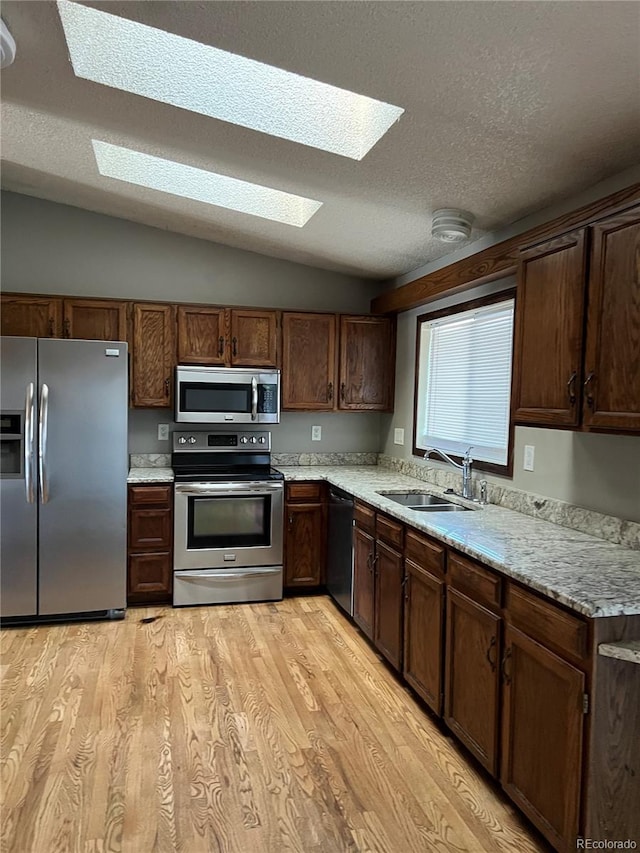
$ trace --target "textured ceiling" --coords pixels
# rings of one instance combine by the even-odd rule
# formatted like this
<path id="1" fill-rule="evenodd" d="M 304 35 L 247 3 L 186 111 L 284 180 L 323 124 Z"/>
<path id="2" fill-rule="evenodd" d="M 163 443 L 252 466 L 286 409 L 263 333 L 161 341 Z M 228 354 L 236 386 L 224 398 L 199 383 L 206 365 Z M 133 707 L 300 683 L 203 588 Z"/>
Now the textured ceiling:
<path id="1" fill-rule="evenodd" d="M 17 42 L 17 61 L 2 73 L 2 183 L 5 188 L 282 258 L 379 279 L 400 275 L 448 253 L 452 248 L 429 239 L 430 212 L 437 207 L 460 207 L 476 215 L 473 239 L 571 195 L 640 161 L 640 4 L 635 2 L 328 2 L 154 2 L 86 3 L 92 6 L 405 108 L 403 116 L 360 162 L 253 131 L 74 77 L 55 3 L 4 1 L 1 14 Z M 92 138 L 320 200 L 324 205 L 303 228 L 296 228 L 132 185 L 99 175 L 93 154 Z"/>

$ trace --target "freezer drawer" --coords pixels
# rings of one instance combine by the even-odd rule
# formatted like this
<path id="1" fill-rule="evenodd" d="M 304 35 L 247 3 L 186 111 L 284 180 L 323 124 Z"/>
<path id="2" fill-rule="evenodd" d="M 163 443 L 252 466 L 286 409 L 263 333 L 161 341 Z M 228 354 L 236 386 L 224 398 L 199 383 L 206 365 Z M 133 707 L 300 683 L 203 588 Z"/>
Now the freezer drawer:
<path id="1" fill-rule="evenodd" d="M 174 606 L 219 604 L 228 603 L 279 600 L 283 598 L 283 566 L 267 566 L 263 567 L 241 568 L 228 570 L 206 569 L 174 572 L 173 599 Z"/>

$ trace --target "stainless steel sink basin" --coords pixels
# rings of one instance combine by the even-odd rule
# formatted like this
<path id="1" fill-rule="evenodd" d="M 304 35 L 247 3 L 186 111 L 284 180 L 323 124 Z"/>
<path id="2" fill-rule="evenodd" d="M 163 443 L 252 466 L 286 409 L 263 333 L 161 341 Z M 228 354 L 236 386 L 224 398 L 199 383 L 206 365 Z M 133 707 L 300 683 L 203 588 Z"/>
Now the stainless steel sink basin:
<path id="1" fill-rule="evenodd" d="M 469 508 L 447 501 L 446 498 L 426 493 L 390 493 L 380 492 L 379 494 L 386 497 L 407 508 L 420 512 L 446 512 L 469 511 Z"/>
<path id="2" fill-rule="evenodd" d="M 388 498 L 401 505 L 413 508 L 418 507 L 426 507 L 436 505 L 450 504 L 451 503 L 444 498 L 425 493 L 390 493 L 380 492 L 379 494 Z"/>

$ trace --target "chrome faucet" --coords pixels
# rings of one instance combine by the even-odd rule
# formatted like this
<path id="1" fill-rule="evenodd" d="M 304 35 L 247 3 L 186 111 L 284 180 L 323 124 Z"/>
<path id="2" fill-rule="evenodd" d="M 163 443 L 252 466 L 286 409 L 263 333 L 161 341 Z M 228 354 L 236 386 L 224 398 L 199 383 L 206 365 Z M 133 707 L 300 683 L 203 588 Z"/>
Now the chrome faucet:
<path id="1" fill-rule="evenodd" d="M 441 450 L 434 447 L 426 449 L 425 454 L 425 459 L 429 458 L 431 453 L 436 453 L 445 461 L 462 470 L 462 491 L 461 496 L 466 499 L 473 500 L 472 473 L 472 466 L 473 460 L 470 454 L 473 446 L 470 446 L 463 457 L 462 464 L 455 462 L 448 454 Z"/>

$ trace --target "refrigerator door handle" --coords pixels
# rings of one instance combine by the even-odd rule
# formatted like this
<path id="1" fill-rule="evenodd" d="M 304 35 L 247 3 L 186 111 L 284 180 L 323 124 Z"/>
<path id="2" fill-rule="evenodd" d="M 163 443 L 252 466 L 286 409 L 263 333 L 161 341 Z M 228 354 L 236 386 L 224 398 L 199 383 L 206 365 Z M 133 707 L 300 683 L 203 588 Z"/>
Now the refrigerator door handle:
<path id="1" fill-rule="evenodd" d="M 39 477 L 40 485 L 40 499 L 42 504 L 48 503 L 49 498 L 49 488 L 46 461 L 48 429 L 48 409 L 49 389 L 47 385 L 43 383 L 41 387 L 39 413 L 38 438 Z"/>
<path id="2" fill-rule="evenodd" d="M 27 503 L 33 504 L 35 500 L 34 487 L 34 387 L 34 383 L 29 383 L 26 388 L 25 409 L 24 460 L 25 483 L 26 499 Z"/>

